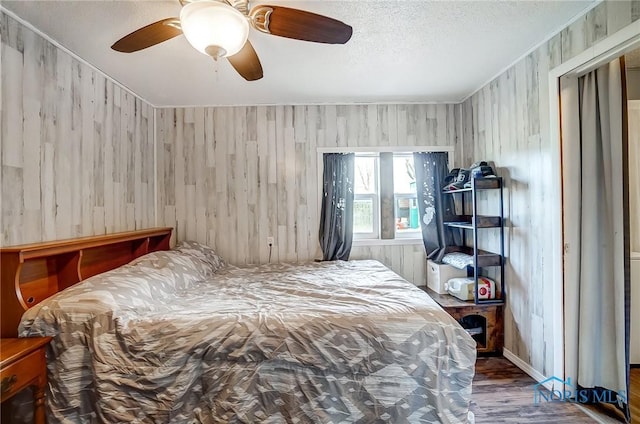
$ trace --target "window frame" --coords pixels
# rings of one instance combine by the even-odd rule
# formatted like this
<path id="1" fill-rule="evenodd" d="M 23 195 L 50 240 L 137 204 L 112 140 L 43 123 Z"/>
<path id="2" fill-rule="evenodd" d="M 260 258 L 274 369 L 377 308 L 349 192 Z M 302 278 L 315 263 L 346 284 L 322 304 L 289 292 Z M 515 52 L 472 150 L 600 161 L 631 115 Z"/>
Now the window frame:
<path id="1" fill-rule="evenodd" d="M 379 183 L 379 168 L 380 164 L 379 155 L 375 153 L 355 153 L 356 157 L 370 157 L 374 158 L 374 193 L 361 193 L 359 194 L 354 192 L 354 200 L 361 199 L 372 199 L 373 219 L 373 232 L 353 232 L 353 240 L 359 240 L 363 239 L 370 240 L 375 240 L 380 239 L 380 206 Z"/>
<path id="2" fill-rule="evenodd" d="M 395 229 L 395 237 L 393 238 L 398 238 L 402 239 L 407 238 L 411 239 L 412 238 L 422 238 L 421 229 L 419 225 L 418 228 L 412 229 L 414 228 L 407 229 L 403 231 L 399 231 L 397 227 Z M 398 199 L 416 199 L 417 202 L 417 192 L 415 196 L 411 193 L 395 193 L 394 191 L 394 213 L 398 203 L 395 203 Z"/>
<path id="3" fill-rule="evenodd" d="M 397 226 L 395 227 L 394 232 L 394 239 L 410 239 L 417 238 L 422 239 L 422 235 L 420 225 L 416 229 L 398 230 Z M 398 199 L 416 199 L 417 203 L 417 186 L 415 194 L 410 192 L 396 192 L 394 186 L 394 217 L 398 218 L 396 215 L 397 203 Z M 394 159 L 397 157 L 412 157 L 414 152 L 394 152 Z M 394 163 L 395 166 L 395 160 Z"/>
<path id="4" fill-rule="evenodd" d="M 363 240 L 367 239 L 372 240 L 376 240 L 380 238 L 379 196 L 378 193 L 374 193 L 360 194 L 354 193 L 354 200 L 365 200 L 370 199 L 372 200 L 373 218 L 373 232 L 353 232 L 353 240 Z"/>
<path id="5" fill-rule="evenodd" d="M 419 145 L 415 146 L 390 146 L 368 147 L 317 147 L 317 178 L 319 190 L 317 198 L 319 211 L 322 200 L 323 174 L 324 170 L 323 165 L 323 154 L 328 153 L 354 153 L 359 156 L 374 155 L 379 158 L 379 154 L 385 152 L 403 154 L 412 154 L 416 152 L 444 152 L 448 153 L 448 162 L 451 169 L 455 168 L 454 154 L 455 150 L 455 146 L 434 146 Z M 374 208 L 379 212 L 374 214 L 374 233 L 378 233 L 374 239 L 370 233 L 359 233 L 358 237 L 354 232 L 353 242 L 353 246 L 399 245 L 407 245 L 422 244 L 422 235 L 419 227 L 417 230 L 399 234 L 396 229 L 393 239 L 380 239 L 379 180 L 379 159 L 376 163 L 376 194 L 370 194 L 375 197 L 374 202 Z M 396 194 L 394 190 L 394 212 L 395 208 Z M 369 194 L 360 196 L 371 196 Z"/>

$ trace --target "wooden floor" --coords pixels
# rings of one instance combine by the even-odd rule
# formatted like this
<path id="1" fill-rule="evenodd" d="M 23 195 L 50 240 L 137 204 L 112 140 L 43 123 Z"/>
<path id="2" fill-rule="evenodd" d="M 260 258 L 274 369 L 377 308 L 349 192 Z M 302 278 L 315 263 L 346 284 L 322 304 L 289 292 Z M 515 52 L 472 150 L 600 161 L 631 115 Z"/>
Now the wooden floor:
<path id="1" fill-rule="evenodd" d="M 630 403 L 631 421 L 633 423 L 640 423 L 640 368 L 632 368 L 630 374 L 630 392 L 629 399 Z M 597 417 L 600 422 L 604 424 L 615 424 L 625 422 L 622 414 L 618 409 L 611 405 L 604 405 L 594 405 L 586 406 L 585 410 L 589 413 Z"/>
<path id="2" fill-rule="evenodd" d="M 640 423 L 640 368 L 631 368 L 630 385 L 630 406 L 632 419 L 632 423 Z"/>
<path id="3" fill-rule="evenodd" d="M 594 423 L 599 422 L 594 416 L 601 418 L 601 422 L 621 422 L 607 417 L 600 412 L 595 412 L 591 409 L 587 410 L 575 404 L 558 402 L 534 404 L 534 386 L 537 382 L 504 358 L 478 358 L 476 365 L 476 375 L 474 379 L 471 410 L 475 415 L 475 423 Z M 632 369 L 630 402 L 632 411 L 632 423 L 640 423 L 640 368 Z"/>
<path id="4" fill-rule="evenodd" d="M 640 368 L 631 368 L 631 386 L 629 398 L 629 404 L 631 407 L 631 423 L 640 423 Z"/>

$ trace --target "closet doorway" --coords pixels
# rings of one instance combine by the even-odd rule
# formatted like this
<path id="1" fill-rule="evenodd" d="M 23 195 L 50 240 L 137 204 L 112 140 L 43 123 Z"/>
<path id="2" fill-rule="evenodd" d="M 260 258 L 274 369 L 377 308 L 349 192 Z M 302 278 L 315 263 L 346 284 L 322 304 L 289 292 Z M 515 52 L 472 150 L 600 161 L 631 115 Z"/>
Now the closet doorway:
<path id="1" fill-rule="evenodd" d="M 625 54 L 628 116 L 628 162 L 629 172 L 628 195 L 630 253 L 630 335 L 629 352 L 630 372 L 629 403 L 632 423 L 640 423 L 640 48 Z M 603 415 L 613 419 L 620 419 L 619 413 L 613 407 L 590 407 L 591 411 L 599 417 Z"/>
<path id="2" fill-rule="evenodd" d="M 630 403 L 632 422 L 640 422 L 640 48 L 625 54 L 625 59 L 627 71 L 628 125 L 629 153 L 629 206 L 630 228 L 630 262 L 631 291 L 630 359 L 631 368 L 630 375 Z"/>
<path id="3" fill-rule="evenodd" d="M 640 50 L 633 50 L 638 44 L 638 35 L 560 75 L 560 86 L 563 229 L 563 265 L 564 379 L 573 383 L 568 389 L 587 393 L 595 408 L 623 422 L 634 415 L 634 423 L 639 421 L 637 400 L 638 392 L 636 370 L 630 372 L 630 365 L 636 362 L 636 349 L 640 350 L 640 315 L 636 297 L 640 291 L 640 276 L 636 274 L 637 262 L 636 253 L 640 248 L 640 210 L 637 205 L 640 191 L 639 151 L 640 125 L 636 112 L 635 89 L 640 90 L 640 68 L 635 62 L 640 56 Z"/>

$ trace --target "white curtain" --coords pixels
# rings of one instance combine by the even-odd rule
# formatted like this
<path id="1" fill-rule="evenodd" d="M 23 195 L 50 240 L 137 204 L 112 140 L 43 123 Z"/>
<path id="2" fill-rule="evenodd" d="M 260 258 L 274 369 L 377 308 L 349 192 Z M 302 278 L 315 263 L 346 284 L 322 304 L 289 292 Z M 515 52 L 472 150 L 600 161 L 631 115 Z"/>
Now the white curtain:
<path id="1" fill-rule="evenodd" d="M 564 190 L 565 286 L 565 378 L 571 378 L 571 382 L 597 396 L 605 391 L 618 394 L 617 403 L 628 418 L 628 364 L 629 312 L 627 303 L 629 298 L 628 237 L 625 226 L 629 219 L 625 208 L 625 159 L 624 105 L 625 97 L 621 61 L 617 59 L 579 78 L 569 77 L 561 79 L 562 143 Z"/>

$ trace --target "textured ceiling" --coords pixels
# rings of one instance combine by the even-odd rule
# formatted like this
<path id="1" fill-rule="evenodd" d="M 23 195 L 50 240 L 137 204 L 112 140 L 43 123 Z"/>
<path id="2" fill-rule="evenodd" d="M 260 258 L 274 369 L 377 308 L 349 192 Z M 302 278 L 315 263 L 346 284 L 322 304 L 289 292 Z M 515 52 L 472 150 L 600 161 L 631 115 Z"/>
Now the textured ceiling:
<path id="1" fill-rule="evenodd" d="M 247 82 L 237 75 L 225 59 L 217 63 L 193 49 L 182 36 L 137 53 L 125 54 L 112 51 L 109 46 L 120 37 L 140 27 L 163 18 L 180 15 L 179 1 L 65 1 L 2 1 L 2 6 L 155 106 L 351 103 L 407 102 L 457 102 L 467 97 L 532 48 L 563 27 L 569 21 L 593 5 L 593 1 L 292 1 L 272 1 L 266 3 L 303 9 L 333 17 L 351 25 L 354 30 L 352 39 L 345 45 L 324 45 L 286 39 L 251 31 L 250 38 L 264 67 L 264 78 L 255 82 Z"/>

